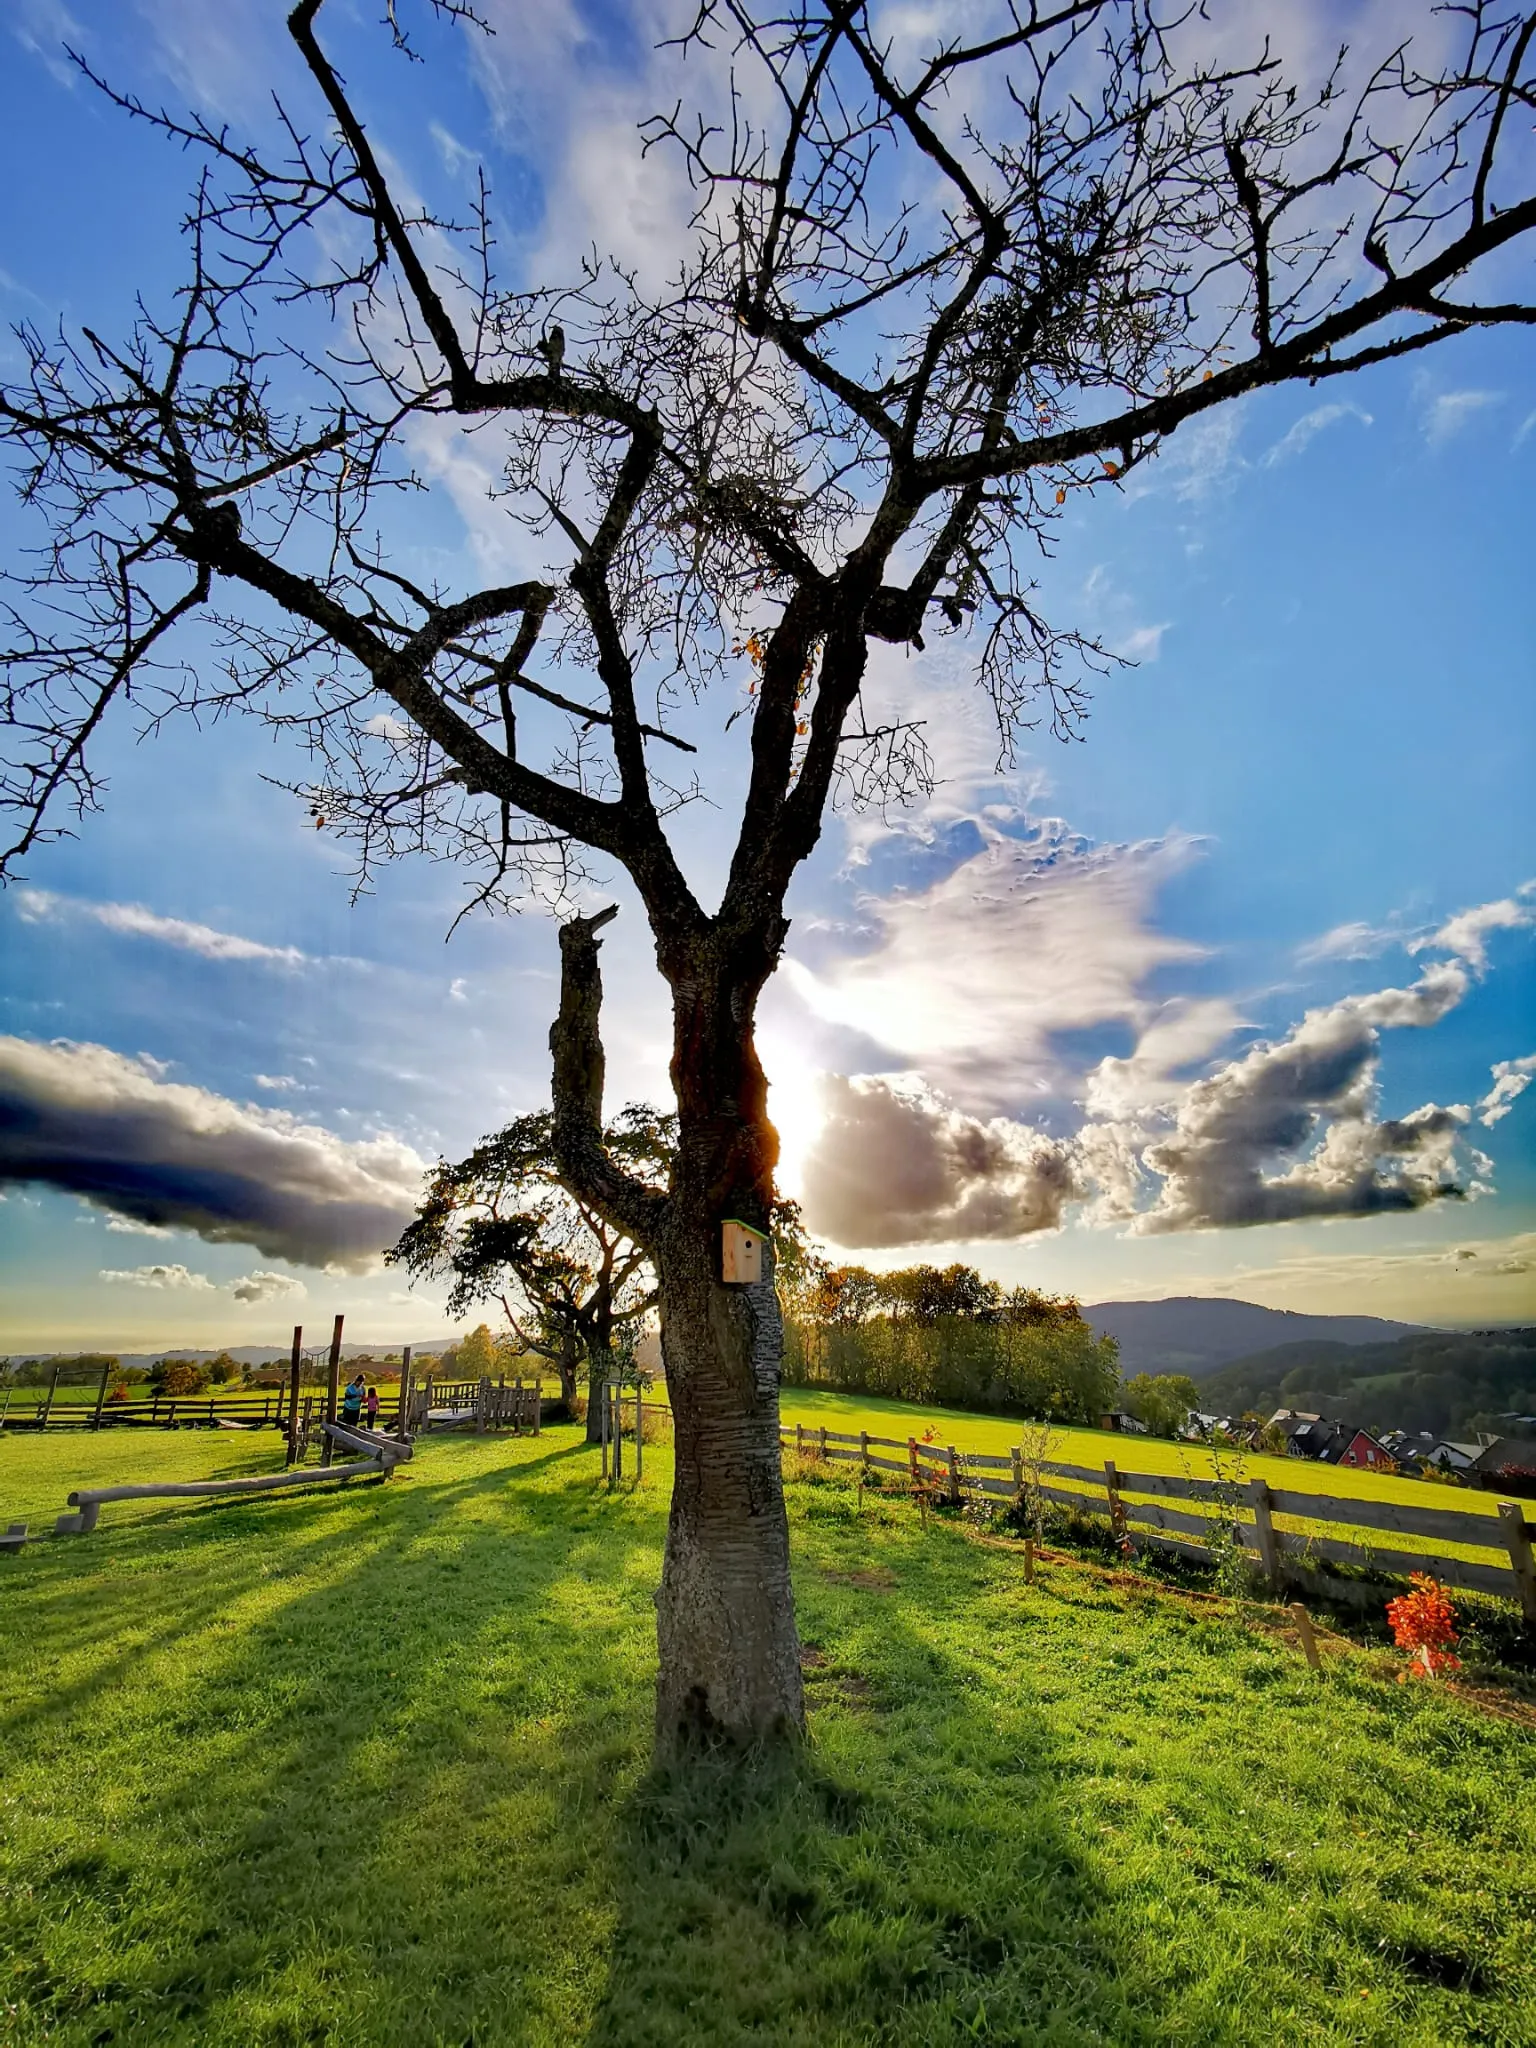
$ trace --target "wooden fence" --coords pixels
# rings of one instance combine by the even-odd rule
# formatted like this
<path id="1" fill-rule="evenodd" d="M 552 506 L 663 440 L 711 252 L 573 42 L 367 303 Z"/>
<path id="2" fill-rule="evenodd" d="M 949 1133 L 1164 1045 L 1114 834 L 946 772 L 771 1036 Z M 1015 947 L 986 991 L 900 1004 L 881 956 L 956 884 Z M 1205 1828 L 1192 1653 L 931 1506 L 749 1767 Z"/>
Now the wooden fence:
<path id="1" fill-rule="evenodd" d="M 1277 1591 L 1289 1583 L 1317 1584 L 1317 1563 L 1343 1564 L 1390 1577 L 1428 1570 L 1443 1583 L 1518 1600 L 1527 1619 L 1536 1622 L 1536 1526 L 1517 1503 L 1500 1502 L 1495 1515 L 1457 1506 L 1424 1506 L 1270 1486 L 1264 1478 L 1235 1482 L 1121 1470 L 1111 1459 L 1101 1469 L 1029 1457 L 1021 1448 L 1006 1456 L 982 1455 L 947 1446 L 797 1425 L 780 1431 L 781 1446 L 806 1455 L 904 1475 L 914 1487 L 959 1505 L 972 1496 L 1012 1503 L 1032 1496 L 1076 1515 L 1102 1517 L 1116 1537 L 1209 1564 L 1215 1547 L 1232 1541 Z M 1390 1541 L 1393 1536 L 1417 1539 L 1423 1547 L 1407 1549 Z M 1470 1558 L 1455 1554 L 1462 1549 L 1484 1554 Z"/>
<path id="2" fill-rule="evenodd" d="M 92 1430 L 110 1427 L 167 1427 L 235 1425 L 286 1428 L 288 1416 L 288 1389 L 284 1388 L 226 1395 L 208 1393 L 171 1396 L 147 1393 L 121 1402 L 81 1403 L 40 1402 L 34 1406 L 10 1405 L 0 1417 L 0 1426 L 8 1430 Z M 312 1387 L 301 1392 L 301 1401 L 325 1398 Z"/>

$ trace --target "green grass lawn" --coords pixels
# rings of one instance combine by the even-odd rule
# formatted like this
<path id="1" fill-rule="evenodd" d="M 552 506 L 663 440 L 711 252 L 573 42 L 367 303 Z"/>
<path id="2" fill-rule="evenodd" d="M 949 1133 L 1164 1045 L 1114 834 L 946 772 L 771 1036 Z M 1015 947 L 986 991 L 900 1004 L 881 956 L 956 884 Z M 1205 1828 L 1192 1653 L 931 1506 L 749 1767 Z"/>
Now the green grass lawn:
<path id="1" fill-rule="evenodd" d="M 0 1558 L 0 2035 L 9 2044 L 538 2044 L 1168 2043 L 1536 2043 L 1536 1735 L 1437 1685 L 1396 1685 L 1389 1658 L 1343 1648 L 1315 1680 L 1290 1644 L 1213 1602 L 1063 1559 L 1026 1588 L 1019 1551 L 892 1499 L 813 1479 L 789 1487 L 814 1742 L 797 1766 L 678 1784 L 648 1775 L 653 1619 L 671 1456 L 649 1449 L 644 1490 L 607 1495 L 571 1427 L 531 1440 L 440 1438 L 390 1483 L 300 1498 L 105 1508 L 98 1533 Z M 0 1446 L 0 1520 L 136 1465 L 183 1477 L 278 1459 L 276 1441 L 148 1434 L 134 1439 L 18 1439 Z"/>

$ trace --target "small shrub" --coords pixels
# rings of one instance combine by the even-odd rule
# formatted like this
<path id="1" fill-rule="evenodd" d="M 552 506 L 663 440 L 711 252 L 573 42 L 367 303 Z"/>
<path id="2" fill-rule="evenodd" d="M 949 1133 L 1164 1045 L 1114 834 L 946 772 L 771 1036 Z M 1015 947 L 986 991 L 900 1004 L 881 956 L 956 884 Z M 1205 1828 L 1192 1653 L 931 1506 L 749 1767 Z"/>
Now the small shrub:
<path id="1" fill-rule="evenodd" d="M 1461 1669 L 1461 1663 L 1449 1647 L 1459 1641 L 1455 1608 L 1439 1583 L 1430 1575 L 1416 1573 L 1409 1576 L 1413 1591 L 1388 1603 L 1386 1612 L 1397 1646 L 1415 1654 L 1408 1671 L 1398 1675 L 1400 1684 L 1409 1674 L 1437 1676 L 1443 1671 Z"/>

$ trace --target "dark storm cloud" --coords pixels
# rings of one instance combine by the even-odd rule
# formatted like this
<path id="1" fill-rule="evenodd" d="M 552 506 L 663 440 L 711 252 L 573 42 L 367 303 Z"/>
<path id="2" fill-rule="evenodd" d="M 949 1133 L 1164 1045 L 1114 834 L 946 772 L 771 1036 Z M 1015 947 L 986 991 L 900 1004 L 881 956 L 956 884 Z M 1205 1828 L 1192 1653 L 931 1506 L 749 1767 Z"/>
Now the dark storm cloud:
<path id="1" fill-rule="evenodd" d="M 145 1225 L 189 1231 L 211 1242 L 240 1243 L 292 1263 L 364 1271 L 394 1241 L 414 1210 L 425 1162 L 393 1138 L 353 1143 L 280 1112 L 246 1107 L 200 1088 L 164 1082 L 144 1063 L 100 1047 L 0 1037 L 0 1180 L 50 1186 Z"/>

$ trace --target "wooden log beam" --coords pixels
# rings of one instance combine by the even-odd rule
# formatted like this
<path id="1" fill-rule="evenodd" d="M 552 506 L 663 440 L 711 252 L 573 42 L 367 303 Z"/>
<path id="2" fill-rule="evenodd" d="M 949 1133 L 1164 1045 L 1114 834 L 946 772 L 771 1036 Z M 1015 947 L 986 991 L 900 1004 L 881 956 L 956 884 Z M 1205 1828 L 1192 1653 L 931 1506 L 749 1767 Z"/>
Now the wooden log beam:
<path id="1" fill-rule="evenodd" d="M 326 1436 L 345 1447 L 368 1455 L 385 1464 L 409 1461 L 413 1454 L 413 1446 L 409 1440 L 403 1441 L 382 1433 L 370 1432 L 341 1423 L 327 1423 L 321 1426 Z"/>
<path id="2" fill-rule="evenodd" d="M 300 1485 L 316 1486 L 360 1476 L 380 1476 L 381 1462 L 371 1459 L 320 1470 L 300 1470 L 228 1480 L 134 1484 L 111 1487 L 77 1489 L 68 1496 L 70 1505 L 86 1512 L 117 1501 L 133 1499 L 242 1496 Z"/>

